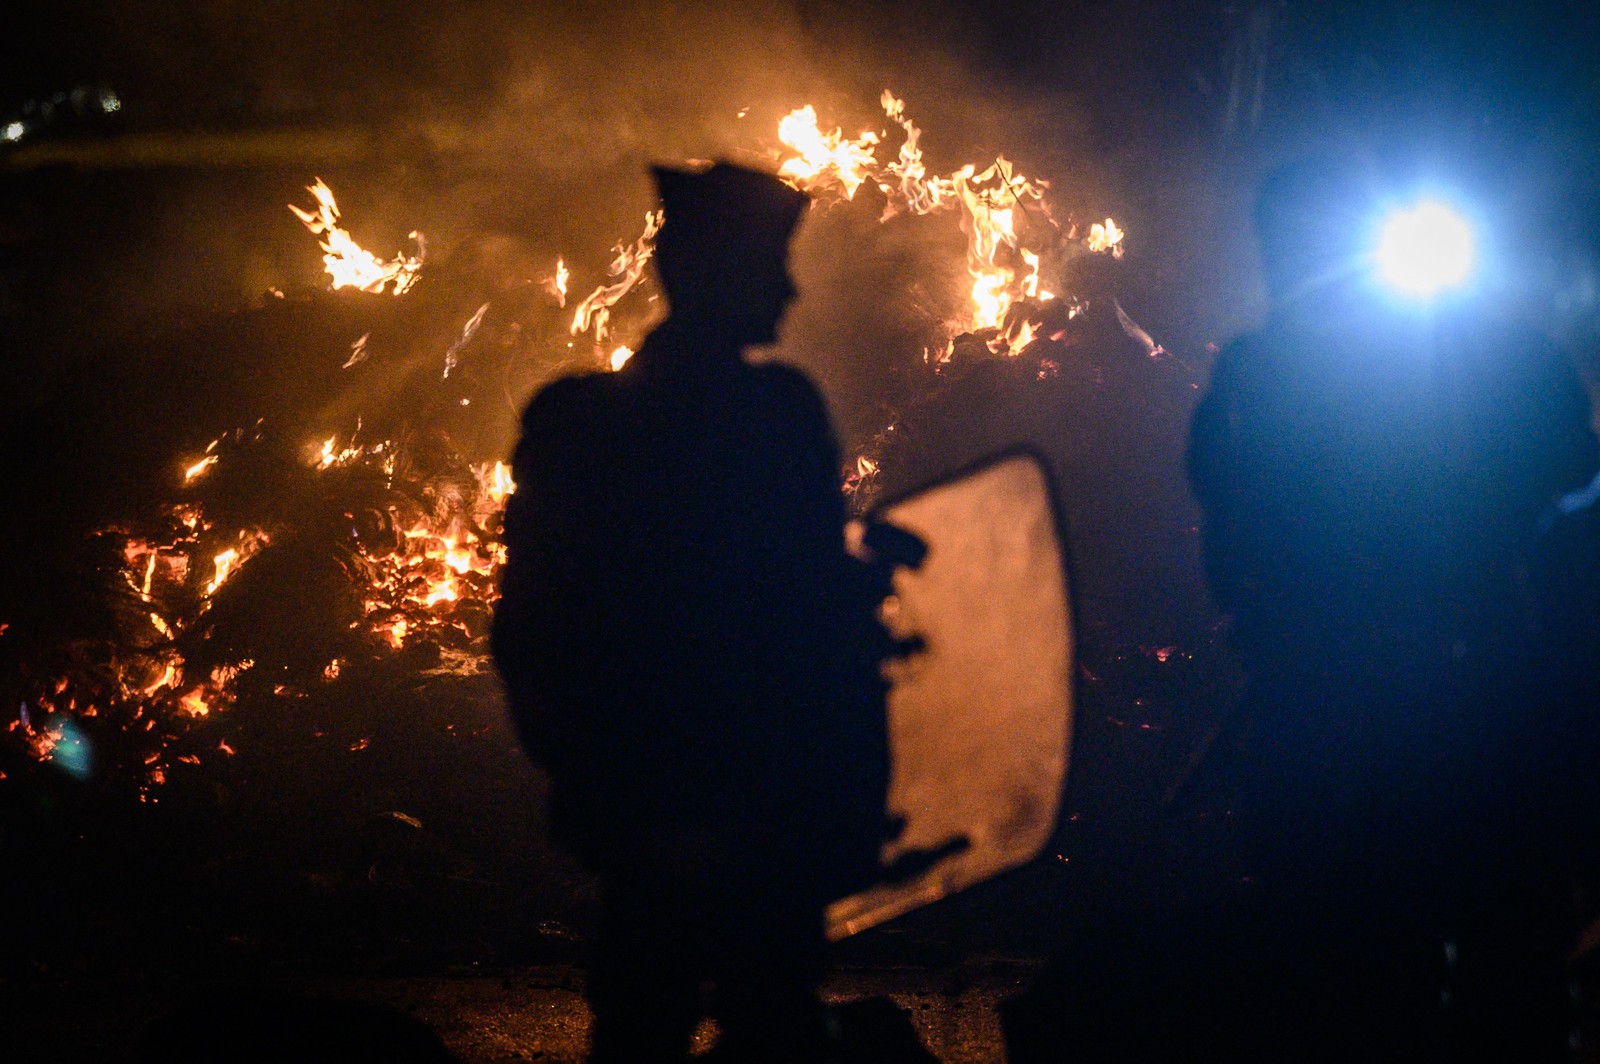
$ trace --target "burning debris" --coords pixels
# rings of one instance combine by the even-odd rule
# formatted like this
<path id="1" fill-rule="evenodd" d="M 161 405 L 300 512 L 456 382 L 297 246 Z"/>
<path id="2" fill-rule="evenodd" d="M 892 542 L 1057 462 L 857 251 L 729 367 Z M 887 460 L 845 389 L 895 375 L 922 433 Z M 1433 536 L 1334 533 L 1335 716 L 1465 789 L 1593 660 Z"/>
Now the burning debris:
<path id="1" fill-rule="evenodd" d="M 21 641 L 10 617 L 0 617 L 0 651 L 20 668 L 8 694 L 18 711 L 4 727 L 12 752 L 80 774 L 99 742 L 98 763 L 132 778 L 146 801 L 182 766 L 234 755 L 239 738 L 219 732 L 226 708 L 301 697 L 316 687 L 350 683 L 373 663 L 426 648 L 428 664 L 465 674 L 489 670 L 486 641 L 504 549 L 499 542 L 500 512 L 514 486 L 502 462 L 474 464 L 437 428 L 407 427 L 388 438 L 317 434 L 311 444 L 287 427 L 262 421 L 215 438 L 201 452 L 175 457 L 171 497 L 130 514 L 104 517 L 85 542 L 90 594 L 110 604 L 108 622 L 41 646 Z M 1083 304 L 1055 293 L 1075 256 L 1123 252 L 1123 232 L 1108 218 L 1080 238 L 1075 225 L 1058 223 L 1047 202 L 1049 183 L 1024 176 L 1004 157 L 937 176 L 925 168 L 918 129 L 899 98 L 883 93 L 883 114 L 905 136 L 892 160 L 877 158 L 887 133 L 866 131 L 853 139 L 822 130 L 814 107 L 801 107 L 778 122 L 778 171 L 824 205 L 882 196 L 881 222 L 951 213 L 965 236 L 967 286 L 936 314 L 945 344 L 926 358 L 934 376 L 965 357 L 1013 359 L 1041 338 L 1059 338 Z M 332 191 L 320 179 L 310 186 L 314 207 L 289 209 L 320 242 L 331 288 L 404 297 L 417 286 L 427 249 L 415 231 L 416 253 L 383 260 L 362 248 L 342 226 Z M 606 278 L 575 306 L 564 332 L 592 338 L 592 365 L 620 371 L 634 352 L 614 331 L 614 311 L 642 282 L 663 218 L 651 210 L 637 239 L 616 244 Z M 485 324 L 490 302 L 482 302 L 445 348 L 443 376 L 453 389 L 473 366 L 465 357 L 523 327 L 507 309 Z M 337 341 L 343 370 L 371 374 L 383 361 L 383 333 L 368 326 L 355 341 Z M 844 472 L 845 489 L 864 501 L 880 474 L 881 456 L 871 444 Z M 564 310 L 574 275 L 563 255 L 539 286 Z M 403 382 L 406 388 L 441 387 L 437 370 Z"/>
<path id="2" fill-rule="evenodd" d="M 1059 277 L 1077 252 L 1123 256 L 1125 232 L 1110 218 L 1094 223 L 1081 239 L 1075 226 L 1061 227 L 1047 203 L 1048 182 L 1024 177 L 1004 155 L 980 171 L 976 164 L 966 164 L 945 177 L 928 175 L 920 143 L 922 131 L 906 113 L 905 102 L 886 89 L 879 100 L 885 114 L 905 135 L 895 160 L 882 162 L 876 156 L 886 134 L 868 130 L 851 139 L 838 127 L 824 133 L 813 105 L 805 105 L 782 117 L 777 126 L 779 176 L 825 203 L 835 199 L 853 201 L 862 187 L 876 187 L 884 198 L 882 222 L 902 215 L 921 216 L 959 210 L 959 224 L 967 239 L 968 303 L 943 321 L 947 334 L 943 352 L 929 362 L 946 363 L 966 337 L 979 337 L 995 355 L 1017 356 L 1038 336 L 1059 334 L 1061 321 L 1075 316 L 1081 305 L 1071 302 L 1056 307 L 1057 294 L 1041 284 L 1042 271 Z M 613 280 L 596 288 L 578 305 L 570 327 L 573 337 L 592 331 L 597 363 L 616 369 L 627 361 L 620 346 L 607 355 L 612 311 L 642 280 L 662 220 L 659 212 L 649 212 L 640 238 L 616 245 L 608 273 Z M 541 284 L 565 308 L 570 272 L 560 257 L 554 275 Z"/>
<path id="3" fill-rule="evenodd" d="M 196 763 L 210 752 L 233 753 L 226 740 L 197 743 L 196 723 L 237 702 L 242 688 L 269 688 L 275 697 L 296 697 L 308 685 L 337 683 L 349 663 L 385 657 L 421 641 L 458 653 L 458 667 L 477 670 L 504 551 L 496 541 L 500 511 L 514 486 L 503 463 L 472 467 L 437 445 L 383 443 L 337 448 L 332 438 L 313 448 L 311 459 L 292 464 L 261 429 L 221 441 L 186 473 L 204 467 L 206 477 L 186 476 L 183 501 L 162 506 L 151 518 L 104 527 L 94 538 L 111 557 L 106 593 L 120 600 L 115 639 L 77 639 L 30 665 L 9 732 L 33 757 L 47 762 L 78 757 L 87 718 L 98 718 L 94 732 L 122 732 L 122 758 L 137 761 L 141 799 L 153 800 L 177 760 Z M 232 528 L 212 515 L 289 495 L 298 503 L 274 528 Z M 261 630 L 257 607 L 275 599 L 282 629 Z"/>
<path id="4" fill-rule="evenodd" d="M 967 238 L 967 269 L 971 280 L 966 311 L 946 323 L 951 333 L 941 362 L 946 361 L 964 335 L 980 335 L 994 355 L 1019 355 L 1040 333 L 1040 326 L 1051 318 L 1056 294 L 1040 286 L 1043 267 L 1058 275 L 1076 249 L 1122 257 L 1124 233 L 1111 219 L 1092 225 L 1086 238 L 1078 241 L 1076 226 L 1061 229 L 1047 203 L 1048 182 L 1024 177 L 1004 155 L 979 172 L 977 164 L 965 164 L 947 177 L 928 176 L 920 145 L 921 131 L 906 113 L 905 102 L 886 89 L 879 102 L 886 114 L 906 135 L 895 160 L 881 164 L 875 155 L 881 136 L 867 131 L 855 140 L 844 139 L 839 130 L 821 134 L 813 107 L 805 106 L 780 121 L 779 139 L 794 155 L 782 163 L 779 173 L 798 187 L 821 197 L 836 193 L 852 200 L 863 183 L 872 182 L 885 197 L 884 221 L 901 214 L 924 215 L 959 209 L 961 229 Z"/>

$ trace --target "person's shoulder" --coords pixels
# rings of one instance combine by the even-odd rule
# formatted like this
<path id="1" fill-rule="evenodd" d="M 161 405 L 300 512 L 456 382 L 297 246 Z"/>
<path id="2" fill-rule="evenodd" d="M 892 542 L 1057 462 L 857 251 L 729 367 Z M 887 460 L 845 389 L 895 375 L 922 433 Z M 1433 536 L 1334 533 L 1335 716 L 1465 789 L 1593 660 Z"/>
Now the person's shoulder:
<path id="1" fill-rule="evenodd" d="M 1457 323 L 1453 342 L 1448 345 L 1455 357 L 1467 359 L 1487 385 L 1502 389 L 1542 389 L 1566 386 L 1577 379 L 1576 370 L 1568 353 L 1546 333 L 1528 323 L 1509 318 L 1485 316 Z"/>
<path id="2" fill-rule="evenodd" d="M 615 382 L 613 373 L 583 373 L 561 377 L 542 387 L 529 402 L 523 411 L 522 422 L 524 432 L 552 425 L 558 425 L 591 415 L 596 408 L 610 401 Z"/>
<path id="3" fill-rule="evenodd" d="M 1250 371 L 1260 367 L 1269 356 L 1270 346 L 1264 333 L 1251 331 L 1227 342 L 1218 353 L 1210 370 L 1208 391 L 1225 390 L 1239 386 Z"/>
<path id="4" fill-rule="evenodd" d="M 797 367 L 782 362 L 768 362 L 751 366 L 751 378 L 761 390 L 778 399 L 822 405 L 821 393 L 808 375 Z"/>

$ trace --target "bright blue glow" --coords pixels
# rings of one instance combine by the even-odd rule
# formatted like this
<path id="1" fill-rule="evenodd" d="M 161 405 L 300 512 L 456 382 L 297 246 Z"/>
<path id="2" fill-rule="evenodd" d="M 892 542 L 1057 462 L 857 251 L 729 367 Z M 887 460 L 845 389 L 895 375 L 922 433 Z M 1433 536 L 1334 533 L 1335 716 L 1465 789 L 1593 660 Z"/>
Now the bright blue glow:
<path id="1" fill-rule="evenodd" d="M 1471 227 L 1461 215 L 1441 202 L 1430 200 L 1391 214 L 1380 230 L 1376 257 L 1380 274 L 1389 285 L 1408 295 L 1427 297 L 1464 282 L 1472 271 L 1476 259 Z"/>

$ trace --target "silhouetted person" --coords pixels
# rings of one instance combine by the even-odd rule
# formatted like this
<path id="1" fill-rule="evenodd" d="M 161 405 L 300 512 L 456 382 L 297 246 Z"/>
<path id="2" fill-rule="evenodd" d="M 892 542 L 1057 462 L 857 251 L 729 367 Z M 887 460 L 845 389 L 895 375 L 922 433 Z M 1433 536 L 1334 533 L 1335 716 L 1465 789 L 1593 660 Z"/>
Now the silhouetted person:
<path id="1" fill-rule="evenodd" d="M 1265 328 L 1223 351 L 1192 427 L 1189 476 L 1203 511 L 1205 559 L 1216 602 L 1233 616 L 1233 635 L 1249 676 L 1243 718 L 1243 818 L 1266 907 L 1241 967 L 1236 1033 L 1248 1033 L 1261 1057 L 1319 1059 L 1562 1059 L 1560 863 L 1573 840 L 1560 828 L 1573 795 L 1565 748 L 1578 723 L 1562 700 L 1543 697 L 1540 636 L 1526 577 L 1542 519 L 1559 495 L 1586 484 L 1598 466 L 1588 401 L 1568 363 L 1531 332 L 1459 313 L 1402 308 L 1376 295 L 1358 248 L 1378 201 L 1349 170 L 1321 159 L 1284 169 L 1266 183 L 1256 216 L 1272 306 Z"/>
<path id="2" fill-rule="evenodd" d="M 721 163 L 702 173 L 655 170 L 666 216 L 654 257 L 672 312 L 620 372 L 565 378 L 540 391 L 525 413 L 506 519 L 507 566 L 493 640 L 524 746 L 551 778 L 553 832 L 603 880 L 603 929 L 589 984 L 596 1061 L 643 1061 L 682 1058 L 700 1014 L 700 982 L 715 984 L 714 1012 L 736 1059 L 816 1060 L 824 1050 L 825 1017 L 816 993 L 823 969 L 823 906 L 874 880 L 886 832 L 887 744 L 881 661 L 888 640 L 874 613 L 887 587 L 845 552 L 838 454 L 823 401 L 804 375 L 783 365 L 745 363 L 742 348 L 771 341 L 794 291 L 786 267 L 787 241 L 809 201 L 774 178 Z"/>

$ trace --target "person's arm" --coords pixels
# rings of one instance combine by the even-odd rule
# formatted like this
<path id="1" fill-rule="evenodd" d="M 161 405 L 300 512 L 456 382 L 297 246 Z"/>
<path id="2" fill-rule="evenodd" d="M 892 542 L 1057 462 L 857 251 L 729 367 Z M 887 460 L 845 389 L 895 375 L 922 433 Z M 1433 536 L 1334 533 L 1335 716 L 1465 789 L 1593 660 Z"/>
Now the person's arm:
<path id="1" fill-rule="evenodd" d="M 1186 460 L 1190 487 L 1202 511 L 1201 528 L 1204 567 L 1213 599 L 1224 612 L 1235 611 L 1249 583 L 1241 541 L 1242 523 L 1247 517 L 1241 512 L 1238 458 L 1235 364 L 1242 354 L 1237 344 L 1223 353 L 1216 363 L 1209 389 L 1198 407 L 1191 424 Z"/>
<path id="2" fill-rule="evenodd" d="M 585 600 L 585 554 L 582 531 L 586 469 L 581 426 L 583 410 L 591 405 L 581 380 L 567 379 L 552 384 L 536 396 L 523 415 L 523 432 L 513 456 L 513 477 L 518 489 L 508 498 L 503 525 L 508 558 L 501 574 L 501 598 L 495 613 L 491 640 L 496 661 L 507 688 L 512 716 L 523 745 L 533 759 L 548 768 L 562 756 L 562 719 L 574 712 L 579 696 L 583 655 L 573 638 L 581 623 L 576 614 Z"/>
<path id="3" fill-rule="evenodd" d="M 1600 442 L 1596 438 L 1589 398 L 1570 362 L 1560 351 L 1545 344 L 1533 360 L 1535 378 L 1531 392 L 1530 408 L 1525 416 L 1529 442 L 1529 462 L 1534 488 L 1541 496 L 1540 503 L 1545 506 L 1556 497 L 1588 485 L 1600 470 Z"/>

